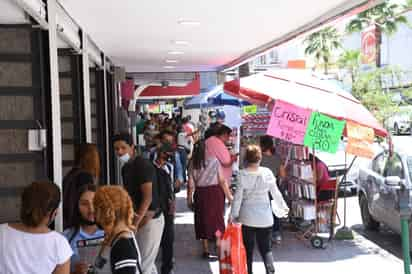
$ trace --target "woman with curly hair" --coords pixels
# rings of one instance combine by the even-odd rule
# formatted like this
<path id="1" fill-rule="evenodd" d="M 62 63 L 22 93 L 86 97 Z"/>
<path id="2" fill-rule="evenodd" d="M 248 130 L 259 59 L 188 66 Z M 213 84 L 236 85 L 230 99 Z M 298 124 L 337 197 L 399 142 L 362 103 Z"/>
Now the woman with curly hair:
<path id="1" fill-rule="evenodd" d="M 141 256 L 134 234 L 135 228 L 133 224 L 134 214 L 133 205 L 130 197 L 126 191 L 120 186 L 105 186 L 98 189 L 95 195 L 94 202 L 96 221 L 105 231 L 105 241 L 100 252 L 95 264 L 96 268 L 101 269 L 108 261 L 101 256 L 106 248 L 110 247 L 110 266 L 113 274 L 131 274 L 142 273 L 140 265 Z"/>

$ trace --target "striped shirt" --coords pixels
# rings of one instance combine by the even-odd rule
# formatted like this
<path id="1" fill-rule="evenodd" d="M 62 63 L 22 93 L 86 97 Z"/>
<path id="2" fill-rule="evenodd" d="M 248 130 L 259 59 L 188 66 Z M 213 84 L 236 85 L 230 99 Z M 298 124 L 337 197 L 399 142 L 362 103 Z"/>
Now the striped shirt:
<path id="1" fill-rule="evenodd" d="M 129 238 L 120 238 L 113 243 L 111 250 L 110 258 L 112 273 L 115 274 L 140 274 L 138 265 L 140 264 L 140 254 L 137 247 L 134 239 L 131 237 Z"/>

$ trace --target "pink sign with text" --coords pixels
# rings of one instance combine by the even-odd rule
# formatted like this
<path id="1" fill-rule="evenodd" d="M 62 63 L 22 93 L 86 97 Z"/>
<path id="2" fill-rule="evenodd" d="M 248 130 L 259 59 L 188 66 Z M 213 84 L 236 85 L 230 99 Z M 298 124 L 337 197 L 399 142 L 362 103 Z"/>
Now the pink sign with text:
<path id="1" fill-rule="evenodd" d="M 306 131 L 311 115 L 311 111 L 282 101 L 277 100 L 273 108 L 272 113 L 267 132 L 267 134 L 280 139 L 296 144 L 303 145 Z"/>

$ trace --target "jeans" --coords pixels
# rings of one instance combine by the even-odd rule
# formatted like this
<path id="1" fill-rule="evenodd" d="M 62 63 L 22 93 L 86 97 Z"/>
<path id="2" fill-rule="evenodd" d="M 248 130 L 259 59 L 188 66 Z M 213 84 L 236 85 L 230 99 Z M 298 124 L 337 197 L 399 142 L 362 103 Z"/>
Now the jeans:
<path id="1" fill-rule="evenodd" d="M 164 274 L 169 274 L 173 270 L 174 264 L 174 246 L 175 232 L 174 215 L 165 214 L 165 224 L 163 232 L 161 244 L 162 252 L 162 260 L 161 273 Z"/>
<path id="2" fill-rule="evenodd" d="M 159 249 L 163 230 L 165 221 L 163 214 L 156 218 L 151 220 L 140 229 L 138 231 L 136 234 L 136 239 L 138 243 L 142 258 L 141 264 L 142 268 L 143 274 L 156 274 L 158 273 L 155 265 L 155 261 L 158 254 Z"/>
<path id="3" fill-rule="evenodd" d="M 253 255 L 255 240 L 256 239 L 259 251 L 263 260 L 267 274 L 271 274 L 275 272 L 273 264 L 272 245 L 272 227 L 263 228 L 244 226 L 242 226 L 242 232 L 244 245 L 246 250 L 247 264 L 249 274 L 253 274 L 252 268 L 253 260 Z"/>

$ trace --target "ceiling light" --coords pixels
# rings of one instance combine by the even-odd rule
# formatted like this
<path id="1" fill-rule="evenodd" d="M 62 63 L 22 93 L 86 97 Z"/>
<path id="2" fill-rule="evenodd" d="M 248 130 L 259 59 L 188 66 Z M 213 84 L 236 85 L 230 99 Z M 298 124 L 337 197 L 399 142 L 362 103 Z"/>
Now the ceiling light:
<path id="1" fill-rule="evenodd" d="M 189 45 L 191 44 L 187 41 L 183 40 L 176 40 L 172 41 L 173 44 L 178 45 Z"/>
<path id="2" fill-rule="evenodd" d="M 175 66 L 163 66 L 164 69 L 171 69 L 175 68 Z"/>
<path id="3" fill-rule="evenodd" d="M 182 55 L 185 53 L 181 51 L 169 51 L 168 54 L 173 55 Z"/>
<path id="4" fill-rule="evenodd" d="M 177 63 L 180 61 L 173 59 L 168 59 L 164 61 L 167 63 Z"/>
<path id="5" fill-rule="evenodd" d="M 199 21 L 191 20 L 186 20 L 180 19 L 182 20 L 178 20 L 178 23 L 181 25 L 200 25 L 200 22 Z"/>

